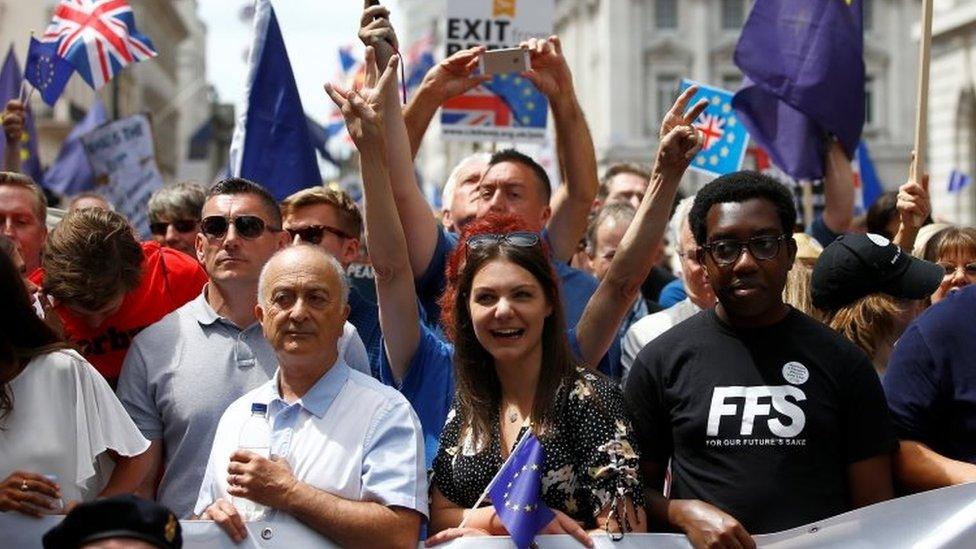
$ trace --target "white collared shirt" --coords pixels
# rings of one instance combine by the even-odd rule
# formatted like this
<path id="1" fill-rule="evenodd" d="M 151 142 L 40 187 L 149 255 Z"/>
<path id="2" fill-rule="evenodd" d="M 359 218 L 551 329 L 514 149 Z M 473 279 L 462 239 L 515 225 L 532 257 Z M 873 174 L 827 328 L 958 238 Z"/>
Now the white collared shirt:
<path id="1" fill-rule="evenodd" d="M 427 489 L 422 432 L 419 421 L 407 400 L 398 392 L 359 372 L 351 370 L 340 357 L 304 396 L 290 405 L 279 397 L 278 376 L 231 404 L 220 420 L 194 511 L 198 516 L 217 498 L 231 499 L 227 494 L 229 457 L 237 449 L 241 429 L 249 417 L 252 403 L 265 403 L 268 407 L 268 417 L 272 427 L 271 453 L 285 458 L 297 479 L 315 488 L 351 501 L 373 501 L 388 506 L 406 507 L 427 515 Z M 290 520 L 288 516 L 281 512 L 270 515 L 270 520 Z"/>

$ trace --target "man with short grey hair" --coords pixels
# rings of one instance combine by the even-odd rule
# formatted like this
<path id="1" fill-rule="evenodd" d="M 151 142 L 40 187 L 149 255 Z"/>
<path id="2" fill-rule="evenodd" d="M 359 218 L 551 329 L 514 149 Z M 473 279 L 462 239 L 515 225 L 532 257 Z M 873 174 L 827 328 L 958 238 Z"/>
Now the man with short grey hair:
<path id="1" fill-rule="evenodd" d="M 196 235 L 198 231 L 200 218 L 207 191 L 203 186 L 192 182 L 182 182 L 172 185 L 167 185 L 153 193 L 148 202 L 148 214 L 151 232 L 154 240 L 166 247 L 174 248 L 196 258 L 195 245 Z"/>
<path id="2" fill-rule="evenodd" d="M 281 214 L 273 197 L 259 185 L 240 178 L 228 178 L 213 186 L 201 211 L 200 233 L 196 236 L 196 257 L 203 265 L 209 280 L 201 295 L 142 331 L 134 340 L 126 357 L 118 387 L 119 398 L 145 437 L 152 441 L 146 455 L 153 461 L 152 474 L 145 479 L 140 494 L 151 498 L 157 470 L 163 469 L 155 499 L 182 517 L 190 516 L 219 417 L 233 400 L 270 379 L 278 363 L 254 316 L 260 271 L 271 256 L 289 242 L 281 226 Z M 356 368 L 368 370 L 365 349 L 350 324 L 343 334 L 343 352 Z"/>
<path id="3" fill-rule="evenodd" d="M 450 174 L 442 191 L 441 222 L 446 229 L 459 234 L 462 228 L 477 216 L 478 185 L 484 172 L 487 168 L 492 155 L 487 152 L 477 152 L 466 157 L 457 164 Z"/>
<path id="4" fill-rule="evenodd" d="M 273 378 L 232 403 L 220 419 L 194 512 L 215 521 L 238 543 L 247 536 L 245 521 L 301 522 L 341 546 L 356 547 L 374 545 L 416 547 L 423 518 L 427 513 L 427 491 L 420 423 L 407 400 L 398 391 L 349 368 L 337 348 L 349 307 L 343 270 L 335 258 L 319 246 L 297 245 L 275 253 L 261 272 L 258 304 L 255 312 L 276 355 L 278 368 Z M 256 417 L 269 423 L 268 455 L 238 448 L 240 434 Z M 253 507 L 250 501 L 276 511 L 264 517 L 244 511 Z"/>

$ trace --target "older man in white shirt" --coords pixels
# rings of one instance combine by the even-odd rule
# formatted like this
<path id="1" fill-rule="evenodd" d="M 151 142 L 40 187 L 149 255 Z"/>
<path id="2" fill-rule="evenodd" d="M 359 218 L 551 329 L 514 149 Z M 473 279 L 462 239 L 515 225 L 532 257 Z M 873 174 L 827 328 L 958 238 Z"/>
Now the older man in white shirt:
<path id="1" fill-rule="evenodd" d="M 391 545 L 415 547 L 427 506 L 422 429 L 409 403 L 399 392 L 347 366 L 336 349 L 349 309 L 347 302 L 348 286 L 339 263 L 321 248 L 301 244 L 276 253 L 262 270 L 256 314 L 277 356 L 279 368 L 274 378 L 231 404 L 220 421 L 195 509 L 203 518 L 215 520 L 237 543 L 248 535 L 239 507 L 243 498 L 272 509 L 266 520 L 281 521 L 298 520 L 341 546 Z M 240 434 L 250 416 L 253 404 L 265 404 L 270 428 L 270 458 L 238 448 Z"/>
<path id="2" fill-rule="evenodd" d="M 703 266 L 698 261 L 696 255 L 698 248 L 688 222 L 688 214 L 694 201 L 694 195 L 682 200 L 677 207 L 671 223 L 671 233 L 677 235 L 676 239 L 680 261 L 680 274 L 687 297 L 673 306 L 645 317 L 631 325 L 621 341 L 622 382 L 626 380 L 632 365 L 638 353 L 650 342 L 674 326 L 701 311 L 715 306 L 716 297 L 707 280 Z"/>

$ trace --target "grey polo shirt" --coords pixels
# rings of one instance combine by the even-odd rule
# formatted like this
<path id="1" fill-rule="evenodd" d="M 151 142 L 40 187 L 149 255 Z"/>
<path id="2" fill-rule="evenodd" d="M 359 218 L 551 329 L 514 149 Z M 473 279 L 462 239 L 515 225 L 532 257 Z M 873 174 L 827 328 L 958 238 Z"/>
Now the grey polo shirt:
<path id="1" fill-rule="evenodd" d="M 271 379 L 277 367 L 277 359 L 271 346 L 264 337 L 260 324 L 255 323 L 242 330 L 216 313 L 206 301 L 206 288 L 202 294 L 136 335 L 125 358 L 117 390 L 120 400 L 144 436 L 151 440 L 162 440 L 164 449 L 164 471 L 157 492 L 157 500 L 183 519 L 191 514 L 202 480 L 219 419 L 232 402 Z M 356 354 L 356 369 L 369 373 L 369 365 L 365 363 L 365 349 L 355 329 L 348 323 L 339 349 L 348 362 Z"/>

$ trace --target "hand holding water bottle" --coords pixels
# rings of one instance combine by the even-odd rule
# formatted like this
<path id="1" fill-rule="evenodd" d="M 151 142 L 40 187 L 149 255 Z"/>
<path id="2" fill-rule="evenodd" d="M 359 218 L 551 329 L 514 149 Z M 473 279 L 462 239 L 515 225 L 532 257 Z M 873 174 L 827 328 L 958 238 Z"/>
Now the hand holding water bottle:
<path id="1" fill-rule="evenodd" d="M 284 508 L 289 495 L 298 482 L 286 461 L 278 456 L 272 456 L 270 459 L 253 452 L 245 450 L 238 450 L 231 455 L 228 471 L 228 493 L 235 498 L 243 498 L 271 508 Z"/>

